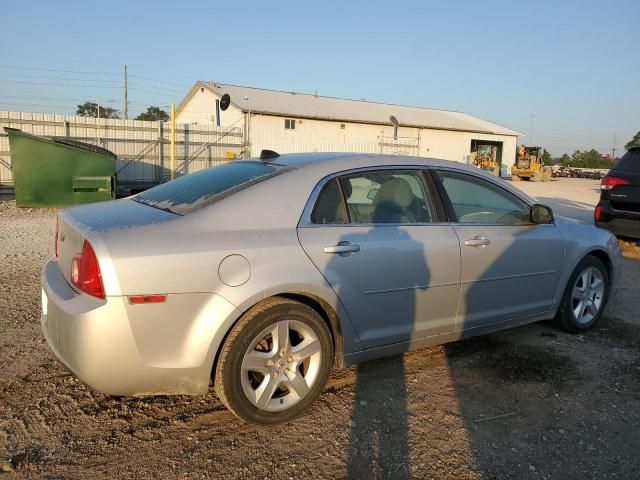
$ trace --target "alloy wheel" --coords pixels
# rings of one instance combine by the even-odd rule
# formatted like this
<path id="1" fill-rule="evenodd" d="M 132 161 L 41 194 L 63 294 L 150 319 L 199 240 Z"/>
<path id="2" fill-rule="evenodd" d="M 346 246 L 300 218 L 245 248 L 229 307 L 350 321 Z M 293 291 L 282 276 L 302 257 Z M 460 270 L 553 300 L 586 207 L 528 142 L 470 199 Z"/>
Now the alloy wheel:
<path id="1" fill-rule="evenodd" d="M 274 412 L 290 408 L 307 396 L 317 380 L 321 370 L 322 358 L 322 346 L 317 334 L 308 324 L 295 320 L 280 320 L 261 331 L 250 344 L 243 357 L 241 367 L 241 384 L 245 395 L 252 404 L 262 410 Z"/>
<path id="2" fill-rule="evenodd" d="M 578 276 L 573 287 L 572 294 L 572 310 L 577 323 L 584 325 L 590 323 L 597 315 L 603 305 L 605 287 L 602 273 L 596 268 L 592 267 L 588 267 Z"/>

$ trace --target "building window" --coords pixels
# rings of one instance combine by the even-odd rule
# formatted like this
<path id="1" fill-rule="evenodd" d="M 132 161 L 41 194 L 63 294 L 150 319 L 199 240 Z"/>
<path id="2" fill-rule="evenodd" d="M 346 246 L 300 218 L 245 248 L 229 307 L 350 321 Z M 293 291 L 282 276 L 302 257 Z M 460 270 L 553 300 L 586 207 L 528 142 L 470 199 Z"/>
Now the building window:
<path id="1" fill-rule="evenodd" d="M 287 129 L 291 130 L 295 129 L 295 119 L 285 119 L 285 129 Z"/>

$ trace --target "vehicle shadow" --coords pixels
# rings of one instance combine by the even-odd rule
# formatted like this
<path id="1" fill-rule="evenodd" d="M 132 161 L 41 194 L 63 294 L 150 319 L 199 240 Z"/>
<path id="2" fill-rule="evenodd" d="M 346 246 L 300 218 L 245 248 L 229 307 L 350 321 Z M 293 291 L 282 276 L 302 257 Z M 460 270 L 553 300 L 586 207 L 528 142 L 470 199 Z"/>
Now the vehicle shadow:
<path id="1" fill-rule="evenodd" d="M 624 478 L 636 477 L 640 461 L 627 445 L 635 445 L 640 439 L 635 426 L 640 379 L 634 367 L 629 367 L 629 355 L 637 359 L 637 347 L 640 341 L 640 326 L 637 322 L 629 323 L 629 311 L 638 301 L 637 290 L 630 294 L 637 280 L 625 280 L 620 290 L 613 294 L 599 323 L 591 330 L 579 335 L 564 332 L 551 322 L 540 322 L 509 330 L 461 340 L 444 346 L 444 356 L 459 411 L 461 427 L 465 430 L 476 471 L 481 478 L 558 478 L 571 479 L 615 477 Z M 513 247 L 508 247 L 500 258 L 514 255 Z M 475 289 L 470 289 L 464 300 L 469 301 Z M 491 266 L 486 275 L 491 276 Z"/>
<path id="2" fill-rule="evenodd" d="M 390 358 L 363 363 L 357 366 L 355 393 L 349 426 L 350 430 L 347 455 L 347 476 L 354 479 L 367 478 L 390 478 L 399 479 L 410 478 L 411 465 L 408 440 L 409 430 L 408 426 L 407 389 L 403 355 L 398 355 Z"/>
<path id="3" fill-rule="evenodd" d="M 403 355 L 399 354 L 388 358 L 357 364 L 356 369 L 355 394 L 349 422 L 350 429 L 347 450 L 347 477 L 356 479 L 365 478 L 390 478 L 397 479 L 410 478 L 410 464 L 407 389 Z M 396 265 L 386 264 L 389 268 L 393 266 L 393 271 L 385 271 L 384 267 L 371 272 L 361 272 L 376 275 L 380 280 L 379 284 L 399 291 L 368 295 L 377 310 L 391 314 L 385 305 L 400 303 L 403 307 L 386 317 L 387 322 L 394 322 L 390 329 L 397 339 L 409 341 L 415 328 L 417 284 L 407 283 L 420 277 L 423 286 L 429 283 L 430 275 L 422 250 L 422 244 L 412 239 L 407 230 L 394 225 L 381 225 L 372 228 L 364 234 L 347 234 L 340 240 L 362 245 L 374 245 L 381 237 L 397 239 L 410 257 L 411 274 L 404 279 L 397 277 Z M 363 343 L 371 345 L 380 340 L 385 333 L 381 324 L 364 325 L 356 323 L 356 328 Z M 341 268 L 350 258 L 337 255 L 327 265 L 327 272 Z M 388 247 L 377 248 L 377 254 L 384 256 Z M 389 280 L 394 278 L 399 282 L 406 282 L 388 287 Z M 336 291 L 342 299 L 346 294 L 338 285 Z"/>
<path id="4" fill-rule="evenodd" d="M 337 245 L 356 245 L 359 251 L 335 254 L 324 264 L 323 273 L 348 311 L 360 341 L 366 349 L 374 349 L 390 343 L 398 344 L 397 355 L 383 360 L 360 363 L 356 368 L 355 395 L 348 424 L 350 429 L 346 454 L 347 478 L 386 478 L 401 479 L 410 477 L 409 433 L 406 377 L 402 355 L 416 331 L 415 320 L 419 318 L 417 294 L 428 289 L 431 275 L 426 262 L 423 243 L 411 237 L 416 226 L 400 225 L 413 215 L 410 204 L 402 208 L 399 191 L 405 189 L 411 193 L 409 184 L 401 179 L 389 179 L 382 187 L 384 192 L 370 213 L 371 227 L 357 226 L 341 228 Z M 344 197 L 350 199 L 354 190 L 348 180 L 342 188 Z"/>
<path id="5" fill-rule="evenodd" d="M 443 346 L 361 364 L 358 368 L 351 418 L 347 460 L 347 477 L 352 478 L 545 478 L 549 475 L 575 479 L 606 474 L 610 465 L 602 456 L 616 462 L 622 457 L 602 439 L 607 437 L 613 446 L 616 432 L 624 431 L 624 417 L 604 413 L 611 398 L 606 394 L 591 395 L 589 402 L 581 400 L 601 383 L 585 375 L 583 368 L 595 368 L 597 361 L 585 359 L 585 352 L 600 345 L 600 352 L 609 351 L 611 342 L 606 335 L 623 335 L 615 322 L 603 320 L 605 336 L 599 328 L 580 337 L 562 332 L 547 322 L 466 339 Z M 462 292 L 459 314 L 461 318 L 475 318 L 466 311 L 474 306 L 487 307 L 487 297 L 493 296 L 494 308 L 499 309 L 501 299 L 517 310 L 524 300 L 516 297 L 528 293 L 534 296 L 536 289 L 554 290 L 559 279 L 551 275 L 542 282 L 527 283 L 517 279 L 504 281 L 505 268 L 522 255 L 527 230 L 547 227 L 529 226 L 514 234 L 512 240 L 504 243 L 475 282 Z M 619 472 L 632 473 L 636 460 L 617 466 Z M 614 375 L 616 383 L 625 381 L 623 366 Z M 419 312 L 416 306 L 413 326 L 420 324 Z M 456 330 L 477 325 L 459 323 Z"/>

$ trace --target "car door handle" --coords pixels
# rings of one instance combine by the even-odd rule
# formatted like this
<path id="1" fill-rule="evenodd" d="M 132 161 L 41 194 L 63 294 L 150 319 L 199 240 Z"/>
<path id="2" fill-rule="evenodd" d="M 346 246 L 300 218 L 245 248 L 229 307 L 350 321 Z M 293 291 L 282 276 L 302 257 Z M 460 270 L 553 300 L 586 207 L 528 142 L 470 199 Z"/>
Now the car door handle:
<path id="1" fill-rule="evenodd" d="M 339 254 L 356 252 L 360 251 L 360 245 L 348 243 L 342 243 L 342 242 L 338 244 L 324 247 L 324 252 L 330 254 Z"/>
<path id="2" fill-rule="evenodd" d="M 465 246 L 485 246 L 490 244 L 490 240 L 487 238 L 480 236 L 476 236 L 472 239 L 466 240 L 464 243 Z"/>

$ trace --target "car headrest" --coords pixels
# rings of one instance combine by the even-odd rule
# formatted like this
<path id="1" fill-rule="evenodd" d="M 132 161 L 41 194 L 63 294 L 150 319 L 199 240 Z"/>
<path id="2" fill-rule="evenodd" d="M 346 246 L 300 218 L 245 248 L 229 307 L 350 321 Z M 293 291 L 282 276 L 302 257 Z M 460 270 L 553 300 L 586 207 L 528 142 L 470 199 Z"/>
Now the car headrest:
<path id="1" fill-rule="evenodd" d="M 393 178 L 385 181 L 381 186 L 375 198 L 374 203 L 377 205 L 384 204 L 392 204 L 402 208 L 407 208 L 413 200 L 413 194 L 410 185 L 406 180 L 399 178 Z"/>

